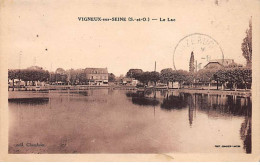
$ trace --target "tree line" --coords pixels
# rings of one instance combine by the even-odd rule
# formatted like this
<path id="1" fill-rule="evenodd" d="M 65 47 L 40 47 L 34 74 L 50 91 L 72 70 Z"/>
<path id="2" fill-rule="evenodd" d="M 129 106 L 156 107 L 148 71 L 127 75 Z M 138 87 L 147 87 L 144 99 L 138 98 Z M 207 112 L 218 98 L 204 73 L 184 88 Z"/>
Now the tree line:
<path id="1" fill-rule="evenodd" d="M 242 67 L 239 65 L 234 66 L 224 67 L 221 69 L 202 69 L 197 72 L 192 73 L 184 70 L 174 70 L 170 68 L 163 69 L 160 73 L 155 71 L 149 72 L 145 72 L 141 71 L 128 73 L 127 72 L 126 77 L 130 77 L 139 80 L 142 84 L 148 85 L 148 82 L 152 82 L 156 85 L 158 82 L 167 84 L 169 86 L 170 83 L 178 82 L 181 88 L 185 85 L 192 87 L 199 85 L 209 85 L 213 83 L 222 88 L 228 88 L 233 89 L 242 88 L 246 89 L 251 88 L 252 78 L 252 69 L 249 67 Z M 14 81 L 16 79 L 24 81 L 26 86 L 28 81 L 31 81 L 34 86 L 36 81 L 51 83 L 56 82 L 62 82 L 65 84 L 75 85 L 80 84 L 84 84 L 88 81 L 85 73 L 81 70 L 70 70 L 59 73 L 49 73 L 49 71 L 41 69 L 15 69 L 11 70 L 8 70 L 8 79 Z M 108 81 L 115 81 L 115 75 L 109 72 L 108 77 Z"/>
<path id="2" fill-rule="evenodd" d="M 252 78 L 252 69 L 249 67 L 241 67 L 240 65 L 234 66 L 224 67 L 221 69 L 201 69 L 197 72 L 192 73 L 184 70 L 174 70 L 170 68 L 163 69 L 160 73 L 155 71 L 149 72 L 134 73 L 128 74 L 129 72 L 125 75 L 128 77 L 134 78 L 138 80 L 145 85 L 148 85 L 148 82 L 154 82 L 155 84 L 159 82 L 167 84 L 168 87 L 170 83 L 178 82 L 181 89 L 185 85 L 189 87 L 195 87 L 198 85 L 207 85 L 211 86 L 211 84 L 216 84 L 218 89 L 220 86 L 223 90 L 225 88 L 234 89 L 241 88 L 246 89 L 251 88 Z"/>
<path id="3" fill-rule="evenodd" d="M 13 85 L 14 84 L 14 80 L 16 79 L 24 81 L 26 86 L 27 86 L 28 81 L 32 81 L 33 85 L 34 85 L 36 81 L 41 81 L 39 82 L 47 81 L 49 80 L 50 74 L 47 70 L 39 69 L 38 70 L 32 69 L 11 69 L 9 70 L 8 71 L 8 79 L 13 81 Z"/>
<path id="4" fill-rule="evenodd" d="M 8 72 L 8 83 L 10 79 L 14 85 L 14 80 L 16 79 L 20 81 L 24 81 L 25 82 L 25 86 L 27 86 L 29 81 L 33 83 L 31 84 L 34 86 L 36 81 L 37 82 L 46 82 L 52 84 L 59 82 L 65 84 L 76 85 L 80 85 L 87 84 L 88 80 L 86 76 L 86 74 L 83 69 L 75 69 L 65 70 L 61 68 L 58 68 L 55 73 L 53 72 L 49 72 L 48 70 L 38 69 L 33 69 L 27 68 L 29 69 L 9 69 Z M 115 81 L 115 76 L 113 73 L 109 73 L 108 76 L 108 80 L 111 81 Z"/>

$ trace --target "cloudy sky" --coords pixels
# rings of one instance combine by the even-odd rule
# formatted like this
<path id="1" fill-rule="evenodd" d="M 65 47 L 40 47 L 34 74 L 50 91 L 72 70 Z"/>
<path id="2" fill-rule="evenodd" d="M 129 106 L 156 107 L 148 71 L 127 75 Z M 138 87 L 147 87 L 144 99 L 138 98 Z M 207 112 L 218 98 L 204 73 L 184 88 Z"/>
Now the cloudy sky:
<path id="1" fill-rule="evenodd" d="M 202 33 L 210 36 L 216 40 L 223 51 L 225 58 L 232 58 L 238 63 L 245 64 L 245 60 L 242 55 L 241 44 L 251 16 L 252 6 L 254 6 L 255 1 L 237 0 L 220 0 L 217 6 L 214 0 L 202 0 L 162 1 L 160 0 L 119 2 L 114 0 L 110 1 L 103 0 L 99 1 L 85 1 L 81 0 L 69 1 L 38 1 L 20 0 L 5 4 L 5 12 L 12 11 L 7 13 L 4 18 L 5 22 L 4 29 L 5 49 L 4 53 L 8 58 L 8 68 L 25 68 L 35 64 L 49 70 L 53 71 L 59 67 L 66 69 L 72 68 L 101 67 L 107 67 L 109 72 L 111 72 L 118 76 L 125 73 L 131 68 L 139 68 L 145 71 L 150 71 L 154 70 L 154 62 L 157 61 L 157 72 L 164 68 L 173 68 L 173 56 L 174 48 L 182 38 L 190 34 L 197 33 Z M 82 22 L 78 21 L 78 17 L 130 17 L 141 18 L 145 17 L 156 18 L 175 18 L 176 22 L 162 22 L 158 21 L 142 22 Z M 187 48 L 187 50 L 176 59 L 180 69 L 187 69 L 191 48 Z M 195 52 L 195 58 L 199 58 L 200 54 Z"/>

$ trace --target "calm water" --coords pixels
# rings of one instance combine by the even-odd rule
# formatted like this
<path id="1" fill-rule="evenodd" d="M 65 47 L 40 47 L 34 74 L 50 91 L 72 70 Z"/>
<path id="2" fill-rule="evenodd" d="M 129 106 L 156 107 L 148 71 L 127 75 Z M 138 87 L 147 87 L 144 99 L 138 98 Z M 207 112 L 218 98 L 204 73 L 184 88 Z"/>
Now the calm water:
<path id="1" fill-rule="evenodd" d="M 103 89 L 79 91 L 51 91 L 50 93 L 24 92 L 18 93 L 28 98 L 22 99 L 9 100 L 9 152 L 12 153 L 163 153 L 173 152 L 176 153 L 194 152 L 199 153 L 217 152 L 236 153 L 251 153 L 251 99 L 237 96 L 195 94 L 161 91 L 154 93 L 148 90 L 146 93 L 134 91 Z"/>

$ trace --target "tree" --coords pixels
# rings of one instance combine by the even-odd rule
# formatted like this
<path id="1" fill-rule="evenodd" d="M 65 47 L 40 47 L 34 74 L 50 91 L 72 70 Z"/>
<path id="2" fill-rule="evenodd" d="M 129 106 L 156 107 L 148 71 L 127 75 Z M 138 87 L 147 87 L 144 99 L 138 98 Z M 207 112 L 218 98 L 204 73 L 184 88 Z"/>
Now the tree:
<path id="1" fill-rule="evenodd" d="M 160 79 L 160 75 L 159 72 L 153 71 L 151 72 L 149 72 L 149 80 L 155 84 L 156 86 L 157 81 L 161 80 Z"/>
<path id="2" fill-rule="evenodd" d="M 218 70 L 214 75 L 214 79 L 222 84 L 222 89 L 224 89 L 224 86 L 227 81 L 228 81 L 228 76 L 227 78 L 226 69 L 225 68 Z"/>
<path id="3" fill-rule="evenodd" d="M 138 79 L 138 78 L 143 72 L 143 70 L 141 69 L 128 69 L 130 70 L 126 73 L 126 77 Z"/>
<path id="4" fill-rule="evenodd" d="M 245 85 L 243 86 L 247 89 L 249 84 L 253 83 L 252 82 L 252 72 L 251 68 L 242 68 L 238 67 L 236 68 L 224 68 L 217 71 L 214 75 L 214 79 L 219 81 L 223 84 L 221 85 L 229 85 L 229 88 L 232 89 L 234 88 L 236 90 L 238 85 Z"/>
<path id="5" fill-rule="evenodd" d="M 194 54 L 192 50 L 191 54 L 189 66 L 189 72 L 194 73 L 195 69 L 194 62 Z"/>
<path id="6" fill-rule="evenodd" d="M 114 82 L 115 80 L 115 75 L 113 73 L 109 73 L 108 76 L 108 81 L 110 82 Z"/>
<path id="7" fill-rule="evenodd" d="M 65 74 L 67 72 L 62 68 L 57 68 L 55 73 L 61 74 Z"/>
<path id="8" fill-rule="evenodd" d="M 27 87 L 27 82 L 30 81 L 31 81 L 31 77 L 30 70 L 28 69 L 23 69 L 25 70 L 21 70 L 20 74 L 21 72 L 21 78 L 24 82 L 25 80 L 25 84 Z"/>
<path id="9" fill-rule="evenodd" d="M 86 75 L 83 69 L 75 69 L 77 70 L 71 69 L 70 71 L 70 75 L 69 79 L 72 85 L 73 83 L 73 85 L 81 83 L 82 85 L 83 81 L 85 81 L 87 80 L 86 76 L 84 79 L 84 75 L 85 77 Z"/>
<path id="10" fill-rule="evenodd" d="M 195 77 L 194 73 L 190 73 L 190 71 L 186 76 L 186 78 L 185 83 L 192 86 L 193 88 L 193 82 L 194 84 Z"/>
<path id="11" fill-rule="evenodd" d="M 27 82 L 30 81 L 32 81 L 34 86 L 34 82 L 37 81 L 49 81 L 50 75 L 48 71 L 47 70 L 43 70 L 42 68 L 34 66 L 35 67 L 30 67 L 26 69 L 22 69 L 8 70 L 8 78 L 12 80 L 13 80 L 13 84 L 14 83 L 14 79 L 18 79 L 24 81 L 25 81 L 25 85 L 27 86 Z"/>
<path id="12" fill-rule="evenodd" d="M 251 67 L 252 61 L 252 21 L 250 18 L 249 25 L 249 29 L 246 30 L 246 36 L 243 40 L 243 41 L 241 45 L 241 49 L 243 53 L 243 55 L 247 61 L 247 66 Z"/>
<path id="13" fill-rule="evenodd" d="M 164 84 L 165 82 L 168 86 L 171 79 L 171 75 L 173 71 L 172 68 L 165 68 L 167 69 L 162 69 L 160 73 L 160 79 Z"/>
<path id="14" fill-rule="evenodd" d="M 53 83 L 54 82 L 56 82 L 56 77 L 54 72 L 50 72 L 52 73 L 48 73 L 50 74 L 49 81 Z"/>
<path id="15" fill-rule="evenodd" d="M 66 73 L 60 72 L 67 75 L 67 79 L 69 82 L 69 84 L 74 85 L 78 83 L 79 83 L 79 79 L 80 77 L 79 75 L 84 73 L 84 70 L 80 69 L 68 69 L 70 70 L 66 70 Z M 54 81 L 56 81 L 55 79 Z"/>
<path id="16" fill-rule="evenodd" d="M 35 81 L 48 81 L 50 76 L 48 71 L 46 71 L 42 69 L 37 70 L 35 69 L 25 69 L 22 73 L 24 74 L 20 77 L 22 77 L 21 79 L 24 81 L 32 81 L 33 83 L 33 85 L 35 85 Z"/>
<path id="17" fill-rule="evenodd" d="M 187 81 L 187 78 L 189 74 L 187 71 L 183 70 L 176 70 L 176 76 L 175 81 L 177 81 L 179 83 L 180 87 L 181 88 L 182 88 L 182 84 L 186 81 Z"/>
<path id="18" fill-rule="evenodd" d="M 184 82 L 191 83 L 192 83 L 193 79 L 194 79 L 193 74 L 190 73 L 186 71 L 182 70 L 172 70 L 171 68 L 168 68 L 161 70 L 160 79 L 162 82 L 167 83 L 168 86 L 170 81 L 173 85 L 173 82 L 177 82 L 180 84 L 180 88 Z"/>
<path id="19" fill-rule="evenodd" d="M 252 69 L 250 68 L 242 68 L 243 72 L 242 76 L 242 80 L 245 85 L 245 89 L 249 89 L 247 88 L 251 87 L 252 81 Z"/>
<path id="20" fill-rule="evenodd" d="M 138 75 L 137 80 L 138 80 L 144 84 L 145 84 L 147 85 L 149 81 L 152 82 L 154 82 L 155 86 L 157 82 L 158 81 L 160 80 L 160 76 L 159 72 L 151 71 L 153 72 L 144 72 Z"/>
<path id="21" fill-rule="evenodd" d="M 42 73 L 42 75 L 40 79 L 38 80 L 44 82 L 49 81 L 50 74 L 49 71 L 45 70 L 43 71 L 42 71 L 41 75 Z"/>
<path id="22" fill-rule="evenodd" d="M 57 82 L 61 82 L 66 83 L 68 79 L 68 75 L 67 75 L 65 70 L 62 68 L 57 68 L 55 74 L 55 81 Z"/>
<path id="23" fill-rule="evenodd" d="M 9 70 L 8 71 L 8 79 L 13 80 L 17 78 L 18 76 L 17 77 L 18 73 L 18 70 L 11 69 Z"/>
<path id="24" fill-rule="evenodd" d="M 201 69 L 196 73 L 196 77 L 199 82 L 206 83 L 210 83 L 212 79 L 213 80 L 214 78 L 214 74 L 218 71 L 214 69 Z"/>
<path id="25" fill-rule="evenodd" d="M 150 75 L 149 74 L 151 73 L 147 72 L 142 72 L 144 73 L 139 74 L 137 78 L 137 79 L 143 83 L 144 84 L 148 85 L 148 83 L 150 80 Z"/>
<path id="26" fill-rule="evenodd" d="M 189 73 L 189 72 L 182 70 L 173 70 L 170 77 L 170 81 L 173 83 L 174 82 L 178 82 L 180 86 L 180 88 L 182 88 L 182 84 L 186 81 L 187 81 L 187 80 Z"/>
<path id="27" fill-rule="evenodd" d="M 149 81 L 149 72 L 144 72 L 140 74 L 139 74 L 137 78 L 135 78 L 144 84 L 146 84 L 147 85 Z"/>
<path id="28" fill-rule="evenodd" d="M 210 88 L 211 84 L 212 80 L 214 80 L 214 76 L 217 71 L 216 69 L 200 69 L 196 74 L 196 80 L 197 80 L 205 85 L 205 83 L 209 83 L 208 84 Z M 218 87 L 218 80 L 217 82 L 217 89 Z"/>
<path id="29" fill-rule="evenodd" d="M 80 72 L 77 74 L 77 78 L 80 84 L 86 84 L 87 78 L 86 77 L 86 73 L 84 72 Z"/>
<path id="30" fill-rule="evenodd" d="M 13 83 L 12 87 L 13 85 L 13 91 L 14 89 L 14 79 L 18 78 L 18 70 L 11 69 L 9 70 L 8 71 L 8 79 L 12 80 L 12 85 Z M 9 83 L 9 80 L 8 81 Z M 8 89 L 9 91 L 9 88 Z"/>
<path id="31" fill-rule="evenodd" d="M 71 69 L 65 71 L 67 76 L 68 81 L 68 85 L 72 85 L 75 84 L 76 74 L 75 75 L 75 70 L 71 68 Z"/>

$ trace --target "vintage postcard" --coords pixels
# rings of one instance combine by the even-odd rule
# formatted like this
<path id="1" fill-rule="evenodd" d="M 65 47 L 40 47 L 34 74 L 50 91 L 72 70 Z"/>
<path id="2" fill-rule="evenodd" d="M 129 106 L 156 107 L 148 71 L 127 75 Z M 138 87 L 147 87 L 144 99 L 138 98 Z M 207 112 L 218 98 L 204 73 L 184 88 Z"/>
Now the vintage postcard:
<path id="1" fill-rule="evenodd" d="M 0 103 L 1 107 L 0 120 L 0 161 L 260 161 L 260 133 L 259 129 L 260 117 L 259 95 L 260 29 L 260 0 L 143 0 L 139 1 L 99 0 L 45 0 L 15 0 L 11 1 L 0 0 L 0 61 L 1 65 Z"/>

